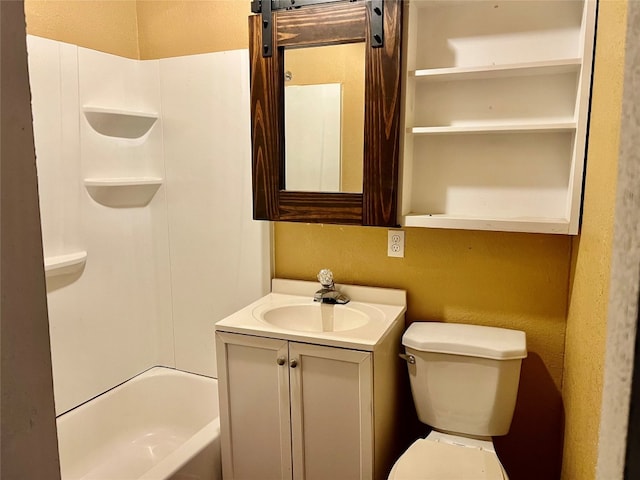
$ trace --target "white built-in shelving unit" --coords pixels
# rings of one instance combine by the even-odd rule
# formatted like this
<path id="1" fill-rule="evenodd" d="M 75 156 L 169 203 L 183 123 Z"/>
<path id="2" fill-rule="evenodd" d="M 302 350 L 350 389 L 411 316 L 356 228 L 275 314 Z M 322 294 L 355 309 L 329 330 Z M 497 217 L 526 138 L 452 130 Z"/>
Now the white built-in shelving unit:
<path id="1" fill-rule="evenodd" d="M 412 0 L 407 3 L 405 14 L 404 132 L 400 212 L 403 226 L 574 234 L 578 233 L 588 116 L 596 6 L 593 0 L 546 1 Z"/>

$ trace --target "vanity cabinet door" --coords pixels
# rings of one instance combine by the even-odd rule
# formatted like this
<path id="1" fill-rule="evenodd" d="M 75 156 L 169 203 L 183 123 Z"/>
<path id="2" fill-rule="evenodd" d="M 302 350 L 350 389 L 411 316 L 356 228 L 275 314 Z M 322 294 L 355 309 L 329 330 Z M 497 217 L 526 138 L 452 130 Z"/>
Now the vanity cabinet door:
<path id="1" fill-rule="evenodd" d="M 373 479 L 372 353 L 367 352 L 290 342 L 289 349 L 293 467 L 294 479 L 316 480 L 337 479 Z"/>
<path id="2" fill-rule="evenodd" d="M 220 395 L 221 440 L 224 480 L 237 479 L 247 480 L 292 479 L 291 442 L 291 433 L 289 407 L 289 366 L 287 341 L 236 334 L 216 332 L 216 342 Z"/>

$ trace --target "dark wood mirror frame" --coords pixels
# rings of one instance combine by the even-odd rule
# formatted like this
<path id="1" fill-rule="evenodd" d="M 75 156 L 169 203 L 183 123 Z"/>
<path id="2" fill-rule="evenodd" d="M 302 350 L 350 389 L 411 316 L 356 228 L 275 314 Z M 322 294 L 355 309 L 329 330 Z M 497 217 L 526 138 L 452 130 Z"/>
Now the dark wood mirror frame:
<path id="1" fill-rule="evenodd" d="M 397 226 L 397 195 L 399 154 L 402 15 L 401 0 L 385 0 L 383 12 L 384 46 L 374 49 L 371 44 L 369 1 L 358 0 L 310 6 L 297 9 L 274 11 L 271 24 L 272 38 L 272 56 L 263 57 L 263 27 L 261 15 L 249 16 L 251 96 L 251 112 L 253 204 L 254 218 L 264 220 L 366 225 L 375 226 Z M 288 191 L 284 189 L 284 49 L 366 41 L 365 68 L 365 85 L 363 181 L 362 193 L 333 193 Z"/>

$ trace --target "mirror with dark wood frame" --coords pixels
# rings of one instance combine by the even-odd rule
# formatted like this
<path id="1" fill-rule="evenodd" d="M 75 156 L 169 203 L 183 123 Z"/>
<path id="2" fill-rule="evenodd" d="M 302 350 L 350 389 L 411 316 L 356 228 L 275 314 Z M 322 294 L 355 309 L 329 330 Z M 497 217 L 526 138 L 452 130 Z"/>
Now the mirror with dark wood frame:
<path id="1" fill-rule="evenodd" d="M 346 1 L 299 0 L 297 4 L 312 3 L 299 8 L 271 9 L 282 0 L 271 3 L 258 14 L 249 17 L 250 55 L 253 206 L 254 218 L 264 220 L 385 226 L 396 226 L 400 125 L 400 107 L 402 7 L 401 0 L 366 0 Z M 285 174 L 285 50 L 362 42 L 365 46 L 363 165 L 361 193 L 349 192 L 323 192 L 287 190 Z M 254 1 L 259 7 L 270 0 Z"/>

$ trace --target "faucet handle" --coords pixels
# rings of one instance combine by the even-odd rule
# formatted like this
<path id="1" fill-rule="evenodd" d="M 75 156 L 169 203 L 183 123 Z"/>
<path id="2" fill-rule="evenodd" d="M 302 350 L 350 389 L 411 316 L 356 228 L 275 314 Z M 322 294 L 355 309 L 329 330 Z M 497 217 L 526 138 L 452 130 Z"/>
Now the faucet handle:
<path id="1" fill-rule="evenodd" d="M 320 282 L 323 287 L 328 288 L 333 288 L 334 284 L 332 271 L 328 269 L 321 269 L 317 276 L 318 281 Z"/>

